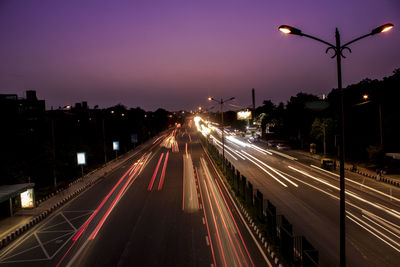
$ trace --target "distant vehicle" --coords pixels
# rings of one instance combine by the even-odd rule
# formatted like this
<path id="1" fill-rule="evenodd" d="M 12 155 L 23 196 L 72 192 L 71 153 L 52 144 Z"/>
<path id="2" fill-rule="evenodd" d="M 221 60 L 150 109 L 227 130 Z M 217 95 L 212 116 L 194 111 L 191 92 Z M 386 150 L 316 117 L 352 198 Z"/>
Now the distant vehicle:
<path id="1" fill-rule="evenodd" d="M 251 142 L 257 142 L 259 139 L 257 135 L 253 136 L 250 136 L 248 140 Z"/>
<path id="2" fill-rule="evenodd" d="M 336 161 L 334 159 L 328 158 L 322 158 L 321 161 L 321 168 L 328 170 L 332 170 L 336 169 Z"/>
<path id="3" fill-rule="evenodd" d="M 267 142 L 267 146 L 270 147 L 276 147 L 276 145 L 277 145 L 279 141 L 275 140 L 268 140 Z"/>
<path id="4" fill-rule="evenodd" d="M 277 149 L 280 150 L 286 150 L 291 148 L 290 146 L 284 143 L 278 143 L 276 146 Z"/>

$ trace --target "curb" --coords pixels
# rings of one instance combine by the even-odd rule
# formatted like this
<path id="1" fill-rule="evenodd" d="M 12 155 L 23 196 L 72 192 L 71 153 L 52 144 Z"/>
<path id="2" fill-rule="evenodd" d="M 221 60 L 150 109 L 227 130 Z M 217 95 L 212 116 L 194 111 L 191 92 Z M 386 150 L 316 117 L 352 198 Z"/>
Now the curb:
<path id="1" fill-rule="evenodd" d="M 345 170 L 359 174 L 369 178 L 389 184 L 398 187 L 400 187 L 400 182 L 392 180 L 392 179 L 387 178 L 383 177 L 383 176 L 379 178 L 377 175 L 373 175 L 368 173 L 363 172 L 357 169 L 355 171 L 350 168 L 346 167 L 344 167 Z"/>

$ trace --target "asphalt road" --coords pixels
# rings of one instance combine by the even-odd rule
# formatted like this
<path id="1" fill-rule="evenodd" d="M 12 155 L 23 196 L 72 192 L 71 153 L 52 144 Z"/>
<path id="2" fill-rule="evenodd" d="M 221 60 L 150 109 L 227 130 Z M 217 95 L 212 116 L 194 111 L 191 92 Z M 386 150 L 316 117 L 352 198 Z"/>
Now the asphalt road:
<path id="1" fill-rule="evenodd" d="M 264 201 L 269 200 L 277 207 L 278 214 L 283 214 L 293 225 L 296 235 L 304 235 L 320 253 L 320 266 L 339 266 L 339 180 L 337 172 L 327 172 L 301 158 L 295 158 L 282 151 L 269 150 L 259 143 L 251 144 L 243 138 L 227 135 L 225 141 L 225 155 L 232 163 L 253 185 L 263 193 Z M 351 172 L 346 172 L 346 256 L 347 266 L 399 266 L 400 258 L 400 192 L 399 188 L 367 179 Z M 217 128 L 211 131 L 210 141 L 221 150 L 222 146 L 220 132 Z"/>
<path id="2" fill-rule="evenodd" d="M 0 266 L 6 266 L 114 266 L 264 266 L 268 264 L 239 217 L 223 186 L 194 133 L 194 129 L 189 127 L 174 128 L 166 134 L 147 143 L 119 168 L 108 174 L 90 188 L 71 201 L 4 250 L 0 252 Z"/>

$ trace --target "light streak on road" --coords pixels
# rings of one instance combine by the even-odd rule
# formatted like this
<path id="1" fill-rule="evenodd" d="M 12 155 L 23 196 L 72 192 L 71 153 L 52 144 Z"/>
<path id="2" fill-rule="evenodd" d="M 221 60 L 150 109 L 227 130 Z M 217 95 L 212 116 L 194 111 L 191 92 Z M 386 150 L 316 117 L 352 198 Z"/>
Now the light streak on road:
<path id="1" fill-rule="evenodd" d="M 218 182 L 216 182 L 217 185 L 220 193 L 220 197 L 221 195 L 223 200 L 224 200 L 225 206 L 229 212 L 230 215 L 233 223 L 234 223 L 236 230 L 246 251 L 248 257 L 251 262 L 251 265 L 254 266 L 254 264 L 249 252 L 241 234 L 241 233 L 237 225 L 236 220 L 235 220 L 231 211 L 224 195 L 220 186 Z"/>
<path id="2" fill-rule="evenodd" d="M 272 174 L 262 166 L 250 158 L 246 156 L 247 159 L 258 167 L 262 170 L 269 175 L 283 186 L 285 187 L 289 187 L 279 179 Z M 242 152 L 244 152 L 243 150 Z"/>
<path id="3" fill-rule="evenodd" d="M 239 157 L 243 160 L 245 160 L 245 159 L 242 154 L 238 151 L 225 144 L 225 148 L 233 153 Z M 211 135 L 210 137 L 218 147 L 222 149 L 222 142 L 221 142 L 215 138 L 215 137 Z M 238 159 L 232 155 L 232 154 L 227 151 L 226 152 L 230 155 L 236 160 Z"/>
<path id="4" fill-rule="evenodd" d="M 395 213 L 397 212 L 382 205 L 377 204 L 369 201 L 359 196 L 353 192 L 349 191 L 351 190 L 346 190 L 345 193 L 350 196 L 356 199 L 368 204 L 389 214 L 397 218 L 398 219 L 400 219 L 400 215 Z M 303 171 L 297 169 L 291 166 L 288 166 L 289 168 L 298 172 L 313 179 L 322 183 L 338 191 L 339 191 L 339 187 L 337 187 L 325 181 L 324 180 L 311 175 Z"/>
<path id="5" fill-rule="evenodd" d="M 232 157 L 233 159 L 238 160 L 233 154 L 228 151 L 225 151 L 225 153 L 226 153 Z M 216 143 L 216 145 L 222 149 L 222 146 Z"/>
<path id="6" fill-rule="evenodd" d="M 227 140 L 232 142 L 233 143 L 238 145 L 242 147 L 250 147 L 252 146 L 248 144 L 237 139 L 232 136 L 227 136 L 226 138 Z"/>
<path id="7" fill-rule="evenodd" d="M 93 240 L 96 236 L 97 234 L 100 230 L 106 220 L 111 212 L 113 210 L 117 203 L 120 199 L 125 190 L 135 175 L 142 166 L 141 164 L 137 164 L 133 173 L 129 177 L 126 181 L 122 188 L 120 190 L 118 194 L 114 199 L 112 203 L 109 207 L 96 227 L 89 237 L 89 240 Z"/>
<path id="8" fill-rule="evenodd" d="M 214 224 L 215 229 L 217 234 L 217 239 L 220 251 L 221 258 L 223 263 L 223 266 L 227 267 L 227 265 L 224 251 L 223 249 L 221 240 L 218 226 L 217 225 L 216 217 L 214 213 L 214 210 L 211 204 L 211 202 L 209 198 L 209 196 L 207 193 L 208 200 L 209 200 L 212 217 Z M 202 166 L 204 171 L 205 171 L 203 165 Z M 204 209 L 205 209 L 204 205 L 203 208 Z M 200 186 L 201 188 L 201 185 Z"/>
<path id="9" fill-rule="evenodd" d="M 206 226 L 209 240 L 212 254 L 214 265 L 215 267 L 217 266 L 216 261 L 214 249 L 209 228 L 209 225 L 205 209 L 203 197 L 201 188 L 200 183 L 197 167 L 195 167 L 195 171 L 198 185 L 199 185 L 199 189 L 202 203 L 203 210 Z"/>
<path id="10" fill-rule="evenodd" d="M 378 230 L 371 225 L 357 217 L 353 214 L 349 212 L 345 212 L 347 213 L 346 217 L 365 230 L 386 244 L 391 247 L 398 252 L 400 252 L 400 249 L 397 247 L 400 247 L 400 244 Z"/>
<path id="11" fill-rule="evenodd" d="M 68 254 L 69 252 L 74 246 L 78 239 L 79 239 L 90 223 L 100 210 L 110 197 L 119 185 L 133 168 L 136 168 L 143 157 L 142 155 L 142 158 L 133 164 L 118 181 L 102 201 L 92 214 L 81 227 L 72 239 L 73 242 L 66 252 L 57 264 L 56 267 L 60 266 L 63 261 Z"/>
<path id="12" fill-rule="evenodd" d="M 346 194 L 377 209 L 381 210 L 398 219 L 400 219 L 400 216 L 396 210 L 390 209 L 383 205 L 376 203 L 371 202 L 367 200 L 348 190 L 346 190 Z M 384 239 L 391 240 L 383 233 L 374 228 L 366 222 L 365 222 L 353 215 L 354 219 L 347 217 L 358 225 L 372 234 L 376 237 L 384 242 L 393 248 L 393 246 Z M 346 200 L 346 204 L 356 208 L 360 210 L 364 213 L 374 218 L 380 222 L 379 227 L 383 228 L 387 231 L 393 235 L 398 236 L 388 229 L 384 227 L 384 224 L 389 225 L 395 225 L 393 226 L 398 227 L 397 225 L 374 214 L 369 212 L 354 204 Z M 329 184 L 324 181 L 306 173 L 289 166 L 290 168 L 303 174 L 318 181 L 331 187 L 339 191 L 339 188 Z M 321 188 L 320 191 L 324 191 L 327 195 L 328 193 L 323 190 Z M 370 228 L 366 228 L 365 225 L 368 225 Z M 397 248 L 394 249 L 400 252 Z M 373 228 L 375 232 L 370 229 Z M 378 224 L 375 221 L 374 224 Z M 334 198 L 338 199 L 337 197 Z M 364 215 L 361 216 L 365 217 Z"/>
<path id="13" fill-rule="evenodd" d="M 164 153 L 162 153 L 158 162 L 155 170 L 152 177 L 148 187 L 148 191 L 151 191 L 156 177 L 157 173 L 163 157 Z"/>
<path id="14" fill-rule="evenodd" d="M 380 191 L 374 188 L 370 187 L 358 182 L 348 178 L 345 178 L 345 180 L 358 185 L 372 191 L 382 195 L 390 199 L 395 200 L 395 201 L 400 202 L 400 199 L 393 196 Z M 331 172 L 321 168 L 314 165 L 309 165 L 312 167 L 325 172 L 329 174 L 333 175 L 337 177 L 341 177 L 338 174 Z"/>
<path id="15" fill-rule="evenodd" d="M 298 185 L 280 173 L 275 169 L 268 165 L 264 162 L 260 160 L 246 152 L 242 150 L 242 154 L 243 153 L 257 161 L 275 173 L 281 177 L 285 180 L 290 183 L 296 187 L 298 187 Z"/>
<path id="16" fill-rule="evenodd" d="M 166 157 L 164 161 L 163 170 L 162 168 L 161 177 L 159 183 L 158 189 L 159 191 L 163 189 L 162 188 L 164 183 L 166 168 L 168 160 L 169 154 L 169 152 L 167 152 Z"/>
<path id="17" fill-rule="evenodd" d="M 383 230 L 387 232 L 397 238 L 400 239 L 400 236 L 395 233 L 389 229 L 378 223 L 368 217 L 363 214 L 362 217 L 366 219 L 374 224 Z"/>
<path id="18" fill-rule="evenodd" d="M 305 172 L 295 168 L 291 166 L 289 166 L 287 167 L 302 174 L 313 179 L 330 187 L 334 189 L 339 190 L 339 188 L 329 183 L 324 180 L 311 175 Z"/>
<path id="19" fill-rule="evenodd" d="M 254 264 L 243 238 L 227 202 L 223 193 L 217 181 L 213 179 L 209 169 L 205 160 L 202 156 L 200 161 L 205 178 L 203 181 L 205 190 L 207 194 L 209 204 L 212 210 L 214 204 L 216 206 L 218 218 L 222 221 L 223 228 L 222 229 L 225 237 L 228 237 L 230 243 L 226 242 L 225 244 L 230 244 L 230 246 L 225 246 L 226 255 L 234 253 L 234 257 L 230 256 L 230 265 L 237 265 L 242 266 L 243 263 L 246 266 L 254 266 Z"/>
<path id="20" fill-rule="evenodd" d="M 271 152 L 261 148 L 253 144 L 252 143 L 251 148 L 252 148 L 262 153 L 262 154 L 266 154 L 273 155 L 273 153 L 271 153 Z"/>

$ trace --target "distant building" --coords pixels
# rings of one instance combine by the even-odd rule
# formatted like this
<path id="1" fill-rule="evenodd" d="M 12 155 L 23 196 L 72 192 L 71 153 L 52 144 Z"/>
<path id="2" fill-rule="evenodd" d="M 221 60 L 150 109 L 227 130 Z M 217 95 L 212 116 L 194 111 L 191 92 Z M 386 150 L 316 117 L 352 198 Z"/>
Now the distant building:
<path id="1" fill-rule="evenodd" d="M 10 117 L 14 117 L 20 115 L 24 116 L 28 119 L 37 119 L 37 117 L 43 115 L 45 111 L 45 100 L 38 100 L 36 95 L 36 91 L 32 90 L 28 90 L 26 93 L 26 98 L 19 98 L 17 94 L 0 94 L 0 116 Z"/>

